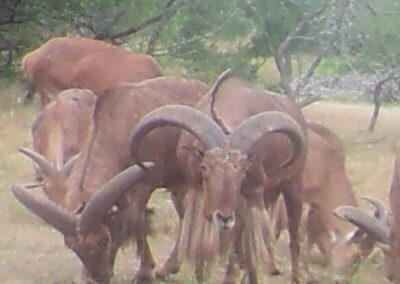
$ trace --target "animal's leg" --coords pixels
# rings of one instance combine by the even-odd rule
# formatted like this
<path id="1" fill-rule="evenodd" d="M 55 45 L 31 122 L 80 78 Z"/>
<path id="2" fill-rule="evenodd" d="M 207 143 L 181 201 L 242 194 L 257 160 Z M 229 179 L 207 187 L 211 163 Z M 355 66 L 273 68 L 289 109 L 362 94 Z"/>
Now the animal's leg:
<path id="1" fill-rule="evenodd" d="M 268 266 L 269 274 L 271 275 L 275 275 L 273 276 L 279 275 L 281 274 L 280 270 L 277 267 L 275 257 L 275 249 L 274 245 L 272 245 L 271 241 L 266 240 L 266 246 L 270 259 L 269 268 Z M 272 237 L 272 234 L 271 235 Z"/>
<path id="2" fill-rule="evenodd" d="M 197 262 L 195 266 L 195 273 L 194 271 L 196 281 L 199 283 L 203 283 L 204 281 L 204 261 L 200 261 L 202 262 Z"/>
<path id="3" fill-rule="evenodd" d="M 273 235 L 277 241 L 280 237 L 281 233 L 287 228 L 287 219 L 285 206 L 283 198 L 279 197 L 270 207 L 268 210 L 271 214 L 273 226 L 272 224 L 273 231 Z"/>
<path id="4" fill-rule="evenodd" d="M 290 250 L 292 270 L 292 283 L 300 283 L 299 261 L 300 257 L 300 239 L 299 232 L 300 224 L 302 213 L 302 204 L 300 198 L 300 193 L 301 188 L 297 188 L 292 184 L 287 184 L 283 191 L 286 207 L 288 219 L 288 228 L 290 240 L 289 248 Z M 315 282 L 315 281 L 310 272 L 306 270 L 307 276 L 307 282 Z M 301 184 L 300 182 L 297 184 Z"/>
<path id="5" fill-rule="evenodd" d="M 305 253 L 306 256 L 311 256 L 311 250 L 313 245 L 316 244 L 321 252 L 322 259 L 317 259 L 317 262 L 322 264 L 323 266 L 327 266 L 331 260 L 331 256 L 333 247 L 333 244 L 330 238 L 329 230 L 328 229 L 321 218 L 321 213 L 316 207 L 311 207 L 308 213 L 306 221 L 307 243 L 307 249 Z"/>
<path id="6" fill-rule="evenodd" d="M 156 274 L 157 278 L 163 279 L 167 277 L 171 274 L 174 274 L 178 272 L 180 268 L 180 263 L 178 253 L 180 232 L 184 214 L 183 203 L 184 194 L 183 193 L 184 188 L 177 188 L 177 190 L 171 188 L 171 198 L 172 200 L 179 219 L 179 227 L 178 236 L 175 242 L 171 252 L 169 256 L 165 262 L 161 267 L 156 270 Z"/>
<path id="7" fill-rule="evenodd" d="M 240 272 L 239 271 L 239 262 L 238 255 L 236 252 L 232 252 L 229 257 L 227 266 L 225 271 L 224 280 L 223 278 L 222 284 L 232 284 L 236 283 L 235 279 L 239 276 Z"/>
<path id="8" fill-rule="evenodd" d="M 268 212 L 264 200 L 264 188 L 260 186 L 261 187 L 256 187 L 251 191 L 247 191 L 253 193 L 246 197 L 246 206 L 249 208 L 246 210 L 251 210 L 258 208 L 258 213 L 252 217 L 255 220 L 245 220 L 245 222 L 249 222 L 253 224 L 251 229 L 256 233 L 258 230 L 258 228 L 261 229 L 261 236 L 262 242 L 257 245 L 261 247 L 259 247 L 255 244 L 259 238 L 255 237 L 252 246 L 254 246 L 254 255 L 257 255 L 263 259 L 263 263 L 265 266 L 264 270 L 272 275 L 276 275 L 281 274 L 276 265 L 275 256 L 275 242 L 272 225 L 271 223 L 270 212 Z M 249 279 L 256 279 L 252 281 L 257 281 L 256 271 L 257 261 L 254 261 L 252 257 L 251 257 L 253 264 L 249 265 Z M 259 250 L 265 251 L 262 253 L 256 252 Z"/>
<path id="9" fill-rule="evenodd" d="M 43 109 L 47 104 L 51 102 L 51 98 L 52 94 L 50 90 L 46 88 L 38 88 L 38 92 L 40 95 L 40 101 L 41 109 Z"/>
<path id="10" fill-rule="evenodd" d="M 268 261 L 268 265 L 267 269 L 268 269 L 270 275 L 277 275 L 281 274 L 281 273 L 277 267 L 275 257 L 275 243 L 276 239 L 274 239 L 275 235 L 271 226 L 271 221 L 269 218 L 268 211 L 266 217 L 265 223 L 266 221 L 267 226 L 265 226 L 264 239 L 265 244 L 268 255 L 269 256 Z"/>
<path id="11" fill-rule="evenodd" d="M 149 229 L 149 223 L 147 219 L 146 212 L 146 206 L 149 199 L 154 189 L 154 188 L 147 186 L 143 186 L 138 190 L 137 190 L 134 196 L 135 204 L 137 207 L 136 215 L 137 213 L 137 219 L 135 223 L 135 231 L 138 255 L 140 260 L 139 268 L 135 276 L 135 282 L 142 284 L 147 283 L 152 283 L 154 279 L 153 270 L 155 266 L 155 262 L 150 250 L 149 245 L 147 240 L 147 236 Z"/>

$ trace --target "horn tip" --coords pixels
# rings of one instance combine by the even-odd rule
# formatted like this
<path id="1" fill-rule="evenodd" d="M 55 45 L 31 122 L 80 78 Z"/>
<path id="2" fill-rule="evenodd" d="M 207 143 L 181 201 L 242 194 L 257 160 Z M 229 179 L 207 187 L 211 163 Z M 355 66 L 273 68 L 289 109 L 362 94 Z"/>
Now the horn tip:
<path id="1" fill-rule="evenodd" d="M 343 220 L 349 221 L 348 220 L 347 214 L 349 209 L 349 208 L 353 208 L 349 206 L 341 206 L 334 209 L 334 215 L 339 218 Z"/>
<path id="2" fill-rule="evenodd" d="M 369 196 L 361 196 L 360 198 L 364 200 L 369 201 L 373 200 L 373 198 Z"/>
<path id="3" fill-rule="evenodd" d="M 18 151 L 25 154 L 26 153 L 30 151 L 28 148 L 24 147 L 20 147 L 19 146 Z"/>
<path id="4" fill-rule="evenodd" d="M 146 161 L 138 163 L 138 166 L 144 170 L 148 171 L 149 170 L 154 167 L 155 163 L 150 161 Z"/>

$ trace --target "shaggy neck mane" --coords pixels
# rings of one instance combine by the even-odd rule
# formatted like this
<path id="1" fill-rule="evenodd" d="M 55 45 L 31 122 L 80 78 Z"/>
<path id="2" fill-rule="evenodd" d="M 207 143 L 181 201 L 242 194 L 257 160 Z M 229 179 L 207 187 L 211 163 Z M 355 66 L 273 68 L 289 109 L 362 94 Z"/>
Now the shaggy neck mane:
<path id="1" fill-rule="evenodd" d="M 180 234 L 179 251 L 180 256 L 186 258 L 195 265 L 217 260 L 219 252 L 219 231 L 217 225 L 213 222 L 206 219 L 203 212 L 204 208 L 204 193 L 199 190 L 190 190 L 187 194 L 185 201 L 185 213 Z"/>

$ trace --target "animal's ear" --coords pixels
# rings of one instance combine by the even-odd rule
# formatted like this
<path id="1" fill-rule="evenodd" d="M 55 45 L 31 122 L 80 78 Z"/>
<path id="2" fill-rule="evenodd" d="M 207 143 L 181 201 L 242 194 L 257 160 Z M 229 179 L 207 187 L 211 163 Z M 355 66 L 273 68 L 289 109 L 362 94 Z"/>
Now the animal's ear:
<path id="1" fill-rule="evenodd" d="M 195 157 L 200 161 L 201 161 L 203 156 L 204 156 L 204 151 L 196 147 L 192 146 L 184 146 L 183 149 L 189 152 L 191 156 Z"/>

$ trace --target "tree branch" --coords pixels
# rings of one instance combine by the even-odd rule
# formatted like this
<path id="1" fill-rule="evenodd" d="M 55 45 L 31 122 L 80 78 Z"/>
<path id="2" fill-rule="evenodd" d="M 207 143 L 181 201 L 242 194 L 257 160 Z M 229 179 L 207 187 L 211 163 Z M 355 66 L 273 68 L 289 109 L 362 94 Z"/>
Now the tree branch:
<path id="1" fill-rule="evenodd" d="M 228 18 L 225 22 L 218 26 L 214 29 L 202 35 L 194 36 L 188 39 L 171 45 L 162 49 L 159 49 L 155 51 L 156 56 L 163 56 L 167 54 L 170 49 L 177 48 L 199 41 L 203 39 L 208 38 L 215 34 L 217 32 L 231 20 L 231 18 Z"/>
<path id="2" fill-rule="evenodd" d="M 178 3 L 174 8 L 173 3 L 177 1 L 173 0 L 170 0 L 166 5 L 164 9 L 163 15 L 157 25 L 152 34 L 148 43 L 146 54 L 153 55 L 155 51 L 156 45 L 156 43 L 160 37 L 162 32 L 165 28 L 167 23 L 171 18 L 174 14 L 175 15 L 179 8 L 185 4 L 184 2 L 176 2 Z"/>
<path id="3" fill-rule="evenodd" d="M 161 20 L 163 16 L 166 11 L 165 7 L 160 13 L 148 19 L 142 23 L 136 26 L 127 29 L 121 32 L 115 33 L 107 36 L 107 39 L 113 40 L 114 40 L 126 37 L 138 32 L 155 23 Z M 103 35 L 97 35 L 99 36 L 95 37 L 97 39 L 106 39 Z M 169 2 L 171 4 L 177 0 L 171 0 Z"/>
<path id="4" fill-rule="evenodd" d="M 280 85 L 286 95 L 293 98 L 293 91 L 294 91 L 290 85 L 293 79 L 292 68 L 291 51 L 294 42 L 311 22 L 325 11 L 329 4 L 325 4 L 313 13 L 306 16 L 302 19 L 293 31 L 292 30 L 278 48 L 275 53 L 274 57 L 277 68 L 280 74 Z"/>
<path id="5" fill-rule="evenodd" d="M 307 16 L 299 22 L 299 23 L 293 31 L 289 33 L 289 34 L 282 43 L 277 50 L 277 52 L 278 56 L 283 54 L 287 52 L 291 48 L 294 41 L 296 37 L 297 37 L 302 33 L 309 23 L 311 23 L 315 18 L 319 16 L 325 11 L 329 4 L 325 4 L 316 11 Z"/>
<path id="6" fill-rule="evenodd" d="M 10 12 L 9 16 L 7 18 L 1 21 L 0 20 L 0 25 L 4 25 L 15 24 L 23 23 L 24 21 L 16 19 L 16 15 L 17 9 L 20 3 L 20 0 L 16 0 L 10 4 L 11 5 L 5 8 Z"/>
<path id="7" fill-rule="evenodd" d="M 295 96 L 298 96 L 300 92 L 308 83 L 311 77 L 313 76 L 316 69 L 320 63 L 322 59 L 326 54 L 329 50 L 337 38 L 341 29 L 342 29 L 345 17 L 345 11 L 350 3 L 346 1 L 337 14 L 336 25 L 336 29 L 331 34 L 330 38 L 328 38 L 327 43 L 321 48 L 316 57 L 313 61 L 309 66 L 308 70 L 303 74 L 299 80 L 298 84 L 296 86 L 294 93 Z"/>

